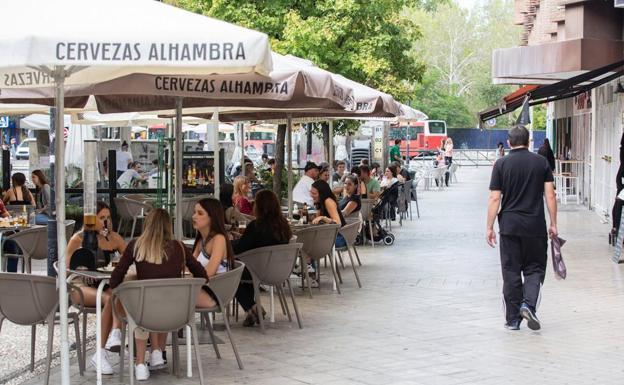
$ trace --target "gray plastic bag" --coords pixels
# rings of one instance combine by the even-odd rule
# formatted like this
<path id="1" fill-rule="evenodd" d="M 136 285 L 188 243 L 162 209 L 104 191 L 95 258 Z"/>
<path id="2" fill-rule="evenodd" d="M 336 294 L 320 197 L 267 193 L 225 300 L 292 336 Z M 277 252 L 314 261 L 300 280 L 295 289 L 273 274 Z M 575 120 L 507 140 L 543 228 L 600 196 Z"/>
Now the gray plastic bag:
<path id="1" fill-rule="evenodd" d="M 557 236 L 557 237 L 551 239 L 551 247 L 552 263 L 556 279 L 565 279 L 567 274 L 567 270 L 561 254 L 561 247 L 565 244 L 566 240 L 563 239 Z"/>

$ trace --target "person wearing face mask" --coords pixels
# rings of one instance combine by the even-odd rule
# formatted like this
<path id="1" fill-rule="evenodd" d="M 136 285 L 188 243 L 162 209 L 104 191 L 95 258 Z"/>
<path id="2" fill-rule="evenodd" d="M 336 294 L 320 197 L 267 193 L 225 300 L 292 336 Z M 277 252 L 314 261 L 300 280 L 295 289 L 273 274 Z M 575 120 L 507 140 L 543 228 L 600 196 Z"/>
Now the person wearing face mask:
<path id="1" fill-rule="evenodd" d="M 108 339 L 102 341 L 101 351 L 102 359 L 102 373 L 110 375 L 114 373 L 106 351 L 107 350 L 118 352 L 121 344 L 121 322 L 113 317 L 112 308 L 110 301 L 111 289 L 106 287 L 101 300 L 103 304 L 101 330 L 103 336 L 108 336 Z M 112 230 L 112 220 L 109 206 L 104 201 L 99 201 L 97 204 L 96 222 L 95 229 L 98 233 L 97 236 L 98 248 L 106 254 L 123 253 L 126 248 L 126 244 L 123 238 L 117 233 Z M 84 297 L 84 305 L 88 307 L 95 307 L 98 282 L 91 282 L 79 280 L 72 283 L 78 286 Z M 84 229 L 74 234 L 67 245 L 66 254 L 67 269 L 70 267 L 71 259 L 75 251 L 82 247 Z M 80 303 L 80 295 L 77 293 L 73 293 L 71 298 L 74 303 Z M 95 367 L 97 353 L 92 356 L 90 362 Z"/>

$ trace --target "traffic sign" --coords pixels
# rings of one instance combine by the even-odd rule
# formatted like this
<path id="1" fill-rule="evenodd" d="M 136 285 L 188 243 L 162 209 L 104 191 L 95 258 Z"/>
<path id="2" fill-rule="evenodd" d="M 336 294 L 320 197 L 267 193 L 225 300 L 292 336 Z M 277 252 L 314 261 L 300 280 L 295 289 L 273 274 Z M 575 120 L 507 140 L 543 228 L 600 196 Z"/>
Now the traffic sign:
<path id="1" fill-rule="evenodd" d="M 0 116 L 0 128 L 8 128 L 9 126 L 9 116 Z"/>
<path id="2" fill-rule="evenodd" d="M 495 118 L 492 118 L 488 120 L 487 119 L 486 124 L 490 127 L 491 127 L 495 126 L 497 121 L 496 120 Z"/>

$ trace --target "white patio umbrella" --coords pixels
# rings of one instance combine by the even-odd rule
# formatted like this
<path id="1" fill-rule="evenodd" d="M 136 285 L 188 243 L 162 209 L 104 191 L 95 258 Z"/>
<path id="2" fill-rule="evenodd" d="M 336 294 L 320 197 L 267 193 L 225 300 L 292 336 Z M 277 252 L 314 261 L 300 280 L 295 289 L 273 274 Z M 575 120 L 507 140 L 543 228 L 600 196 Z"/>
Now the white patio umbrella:
<path id="1" fill-rule="evenodd" d="M 85 165 L 84 148 L 84 141 L 94 139 L 93 130 L 92 126 L 86 125 L 71 124 L 69 127 L 66 146 L 66 155 L 64 159 L 64 163 L 65 167 L 74 167 L 70 169 L 70 175 L 73 171 L 73 175 L 68 176 L 68 180 L 72 180 L 78 177 L 79 170 L 77 169 L 83 170 Z M 96 158 L 95 163 L 97 171 L 98 163 Z"/>
<path id="2" fill-rule="evenodd" d="M 41 130 L 50 130 L 50 116 L 46 114 L 31 114 L 21 119 L 20 124 L 20 129 Z M 63 120 L 63 127 L 69 127 L 71 123 L 71 119 L 69 115 L 64 115 Z"/>
<path id="3" fill-rule="evenodd" d="M 38 104 L 8 104 L 0 103 L 0 115 L 18 115 L 41 114 L 47 114 L 49 111 L 49 106 L 42 105 Z"/>
<path id="4" fill-rule="evenodd" d="M 145 126 L 172 122 L 170 118 L 166 118 L 160 117 L 154 114 L 150 114 L 134 112 L 130 113 L 118 113 L 104 114 L 94 111 L 89 111 L 85 112 L 71 112 L 71 120 L 73 124 L 104 125 L 114 127 L 122 127 Z M 198 124 L 205 123 L 206 119 L 191 117 L 183 117 L 183 124 Z"/>
<path id="5" fill-rule="evenodd" d="M 57 129 L 63 126 L 64 88 L 66 84 L 87 84 L 104 81 L 133 73 L 164 74 L 267 73 L 273 68 L 267 35 L 178 9 L 153 0 L 114 0 L 104 1 L 62 0 L 51 1 L 22 0 L 2 2 L 3 32 L 0 37 L 0 76 L 3 93 L 12 88 L 37 88 L 54 85 L 57 116 Z M 63 384 L 69 384 L 69 347 L 67 335 L 67 285 L 59 284 L 61 336 L 61 376 Z M 59 265 L 65 266 L 65 199 L 64 188 L 56 188 L 57 233 Z M 56 162 L 63 165 L 64 141 L 56 140 Z M 60 185 L 65 179 L 65 167 L 56 167 L 55 179 Z M 59 270 L 59 281 L 64 282 L 66 278 L 65 268 Z M 28 28 L 23 25 L 24 17 L 28 17 Z M 176 142 L 176 150 L 181 150 L 181 141 Z M 180 118 L 176 127 L 181 128 L 182 122 Z"/>

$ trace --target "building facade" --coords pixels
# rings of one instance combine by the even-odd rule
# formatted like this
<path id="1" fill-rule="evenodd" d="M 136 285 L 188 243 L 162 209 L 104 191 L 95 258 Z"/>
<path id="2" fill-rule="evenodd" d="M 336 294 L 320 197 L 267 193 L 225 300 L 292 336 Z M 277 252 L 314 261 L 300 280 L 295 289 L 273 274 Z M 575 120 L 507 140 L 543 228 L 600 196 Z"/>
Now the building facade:
<path id="1" fill-rule="evenodd" d="M 574 1 L 556 0 L 515 0 L 515 23 L 523 26 L 519 46 L 493 51 L 492 80 L 496 84 L 538 85 L 557 89 L 557 84 L 581 90 L 558 97 L 555 91 L 541 101 L 547 101 L 547 132 L 557 159 L 579 161 L 566 170 L 578 177 L 581 201 L 605 219 L 609 219 L 616 192 L 615 178 L 620 162 L 620 143 L 622 139 L 624 120 L 622 105 L 624 101 L 624 89 L 618 85 L 624 78 L 619 78 L 621 66 L 603 71 L 599 70 L 624 60 L 624 10 L 615 7 L 613 0 Z M 583 75 L 596 73 L 591 79 L 580 79 Z M 570 85 L 578 78 L 577 84 Z"/>

